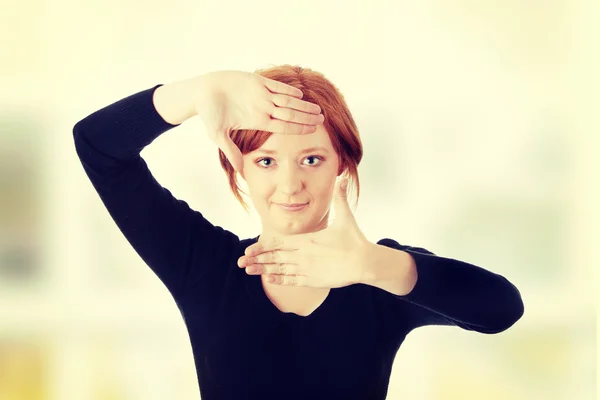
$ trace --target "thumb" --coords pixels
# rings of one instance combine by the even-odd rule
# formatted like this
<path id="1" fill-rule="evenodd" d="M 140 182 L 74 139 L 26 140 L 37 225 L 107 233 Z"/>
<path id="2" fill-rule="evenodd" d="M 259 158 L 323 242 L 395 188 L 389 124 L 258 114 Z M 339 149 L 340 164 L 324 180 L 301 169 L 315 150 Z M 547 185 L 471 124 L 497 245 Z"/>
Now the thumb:
<path id="1" fill-rule="evenodd" d="M 347 191 L 348 181 L 347 177 L 342 179 L 341 178 L 337 185 L 337 194 L 338 200 L 341 200 L 347 203 Z"/>
<path id="2" fill-rule="evenodd" d="M 232 166 L 238 173 L 242 174 L 243 166 L 243 157 L 241 152 L 236 145 L 228 135 L 223 135 L 224 139 L 221 145 L 219 146 L 225 155 Z"/>
<path id="3" fill-rule="evenodd" d="M 335 220 L 345 219 L 349 216 L 353 216 L 349 206 L 348 201 L 347 189 L 348 185 L 348 179 L 343 177 L 336 186 L 333 204 L 335 208 Z"/>

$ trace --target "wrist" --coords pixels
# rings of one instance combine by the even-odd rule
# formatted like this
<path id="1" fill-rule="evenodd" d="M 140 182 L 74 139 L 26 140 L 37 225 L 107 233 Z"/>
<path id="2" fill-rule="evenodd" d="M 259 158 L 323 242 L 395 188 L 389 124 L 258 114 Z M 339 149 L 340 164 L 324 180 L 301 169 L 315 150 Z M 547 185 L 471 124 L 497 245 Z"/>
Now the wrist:
<path id="1" fill-rule="evenodd" d="M 362 283 L 382 289 L 396 295 L 403 296 L 411 292 L 416 284 L 417 277 L 416 263 L 412 256 L 407 252 L 372 243 L 368 248 L 367 263 L 365 266 L 364 278 Z"/>
<path id="2" fill-rule="evenodd" d="M 153 96 L 153 102 L 157 111 L 165 121 L 173 125 L 178 125 L 197 114 L 197 106 L 204 106 L 208 95 L 208 86 L 202 76 L 198 77 L 174 82 L 162 85 L 155 90 Z"/>
<path id="3" fill-rule="evenodd" d="M 193 115 L 199 115 L 203 110 L 207 110 L 212 102 L 215 91 L 212 83 L 211 76 L 212 73 L 206 73 L 183 82 L 185 87 L 188 89 L 186 95 L 192 110 Z"/>

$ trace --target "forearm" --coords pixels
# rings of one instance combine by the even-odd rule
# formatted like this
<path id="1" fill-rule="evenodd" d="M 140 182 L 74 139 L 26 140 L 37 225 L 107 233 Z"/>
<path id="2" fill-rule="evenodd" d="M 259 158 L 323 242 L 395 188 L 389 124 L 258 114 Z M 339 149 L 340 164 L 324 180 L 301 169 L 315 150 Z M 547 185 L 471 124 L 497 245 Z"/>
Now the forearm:
<path id="1" fill-rule="evenodd" d="M 418 276 L 415 261 L 411 255 L 405 251 L 393 249 L 386 246 L 371 243 L 367 249 L 368 254 L 365 258 L 368 262 L 363 283 L 376 287 L 389 292 L 395 295 L 403 296 L 408 294 L 415 286 Z"/>
<path id="2" fill-rule="evenodd" d="M 176 126 L 165 121 L 162 116 L 158 113 L 153 101 L 153 95 L 161 86 L 156 86 L 137 92 L 103 107 L 92 113 L 76 123 L 73 129 L 73 134 L 78 154 L 83 162 L 89 167 L 105 170 L 113 168 L 122 162 L 138 156 L 143 149 L 162 134 Z M 165 93 L 173 93 L 169 91 Z"/>
<path id="3" fill-rule="evenodd" d="M 394 241 L 385 238 L 385 245 L 380 248 L 371 246 L 371 259 L 365 269 L 366 280 L 362 282 L 382 289 L 401 299 L 420 306 L 425 314 L 425 324 L 449 321 L 464 328 L 489 333 L 502 332 L 523 316 L 524 306 L 518 289 L 504 277 L 482 268 L 462 261 L 438 256 L 424 249 L 403 246 Z"/>

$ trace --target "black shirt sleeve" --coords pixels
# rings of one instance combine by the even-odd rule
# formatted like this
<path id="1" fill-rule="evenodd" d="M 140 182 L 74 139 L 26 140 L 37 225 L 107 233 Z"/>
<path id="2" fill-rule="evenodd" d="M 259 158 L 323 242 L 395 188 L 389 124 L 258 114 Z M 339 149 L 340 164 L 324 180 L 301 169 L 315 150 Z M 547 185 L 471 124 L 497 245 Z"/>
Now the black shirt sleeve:
<path id="1" fill-rule="evenodd" d="M 394 240 L 386 238 L 379 241 L 379 244 L 409 253 L 415 261 L 418 275 L 417 281 L 412 291 L 405 296 L 398 296 L 383 290 L 390 318 L 398 318 L 398 326 L 409 326 L 409 330 L 425 325 L 454 325 L 464 329 L 490 334 L 502 332 L 510 327 L 521 318 L 524 312 L 524 306 L 520 293 L 516 287 L 504 277 L 475 265 L 453 259 L 438 256 L 426 249 L 402 245 Z"/>
<path id="2" fill-rule="evenodd" d="M 174 197 L 169 190 L 161 186 L 152 175 L 145 161 L 140 155 L 141 150 L 160 135 L 176 126 L 166 122 L 154 108 L 153 94 L 158 85 L 122 99 L 95 112 L 78 122 L 73 129 L 75 147 L 84 170 L 110 215 L 127 240 L 138 254 L 160 279 L 176 299 L 182 295 L 186 287 L 204 279 L 219 267 L 226 252 L 239 239 L 236 235 L 212 224 L 199 212 L 191 209 L 187 203 Z M 93 233 L 89 240 L 94 240 Z"/>

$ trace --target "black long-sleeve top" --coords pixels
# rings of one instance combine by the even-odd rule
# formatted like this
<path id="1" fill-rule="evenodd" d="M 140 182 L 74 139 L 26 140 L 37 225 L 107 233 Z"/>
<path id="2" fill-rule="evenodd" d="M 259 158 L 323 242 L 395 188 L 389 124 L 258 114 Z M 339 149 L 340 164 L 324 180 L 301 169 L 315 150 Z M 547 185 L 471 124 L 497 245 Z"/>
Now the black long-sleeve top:
<path id="1" fill-rule="evenodd" d="M 407 252 L 414 258 L 418 274 L 415 288 L 407 296 L 398 296 L 373 286 L 359 284 L 332 289 L 323 304 L 308 316 L 282 312 L 275 307 L 265 294 L 259 275 L 249 275 L 236 264 L 246 247 L 256 242 L 258 237 L 242 239 L 228 230 L 214 225 L 184 201 L 176 198 L 154 178 L 140 152 L 161 134 L 175 127 L 164 120 L 153 106 L 153 94 L 158 85 L 110 104 L 77 122 L 73 130 L 75 147 L 84 170 L 108 212 L 131 246 L 168 289 L 180 310 L 191 340 L 201 398 L 205 400 L 228 399 L 385 399 L 392 367 L 397 351 L 408 333 L 418 327 L 428 325 L 452 325 L 468 330 L 489 334 L 505 331 L 521 318 L 524 308 L 520 293 L 515 286 L 502 276 L 468 263 L 438 256 L 425 249 L 403 245 L 388 237 L 376 243 Z"/>

